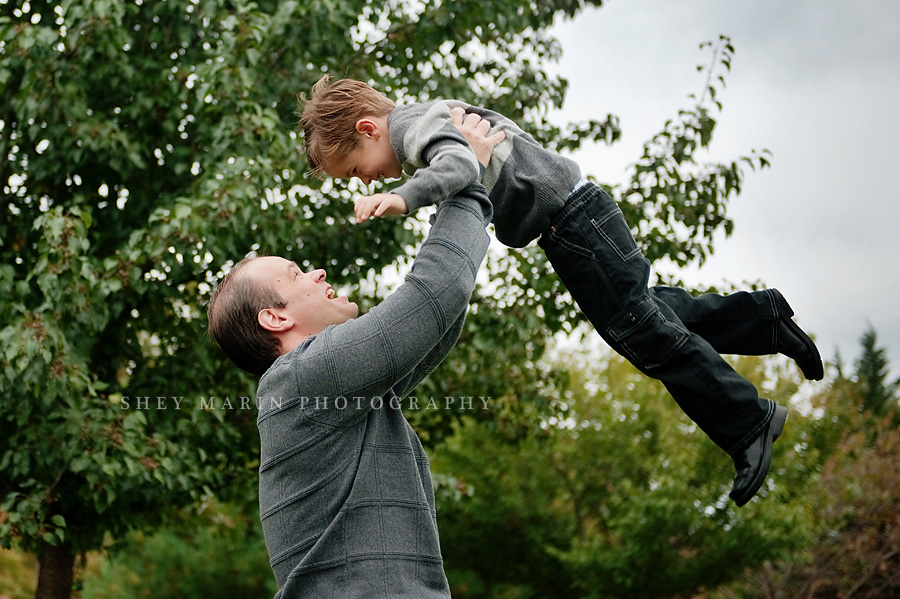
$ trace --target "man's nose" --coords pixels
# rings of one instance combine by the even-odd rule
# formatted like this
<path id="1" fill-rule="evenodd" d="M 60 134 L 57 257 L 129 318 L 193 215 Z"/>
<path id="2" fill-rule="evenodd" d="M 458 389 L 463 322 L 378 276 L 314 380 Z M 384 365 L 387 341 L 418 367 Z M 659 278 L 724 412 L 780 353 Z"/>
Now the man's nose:
<path id="1" fill-rule="evenodd" d="M 311 272 L 307 274 L 317 283 L 323 281 L 326 277 L 326 271 L 323 269 L 318 269 Z"/>

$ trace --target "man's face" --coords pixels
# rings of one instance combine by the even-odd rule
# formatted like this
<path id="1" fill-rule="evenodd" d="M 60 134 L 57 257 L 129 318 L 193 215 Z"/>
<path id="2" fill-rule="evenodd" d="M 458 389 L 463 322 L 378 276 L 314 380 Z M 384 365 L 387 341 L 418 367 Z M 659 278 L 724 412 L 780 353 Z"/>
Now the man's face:
<path id="1" fill-rule="evenodd" d="M 363 131 L 359 132 L 360 139 L 357 147 L 346 156 L 326 166 L 325 171 L 329 176 L 340 179 L 351 179 L 355 177 L 359 178 L 365 186 L 374 181 L 399 178 L 402 174 L 402 168 L 390 143 L 385 121 L 382 127 L 378 123 L 368 126 L 363 126 Z M 366 123 L 373 122 L 366 119 Z"/>
<path id="2" fill-rule="evenodd" d="M 306 335 L 318 334 L 328 326 L 340 324 L 358 316 L 358 305 L 344 296 L 338 297 L 329 283 L 326 282 L 326 272 L 320 269 L 304 273 L 295 262 L 279 257 L 259 257 L 248 265 L 246 274 L 253 277 L 258 281 L 269 284 L 286 302 L 285 306 L 276 310 L 292 321 L 296 332 Z"/>

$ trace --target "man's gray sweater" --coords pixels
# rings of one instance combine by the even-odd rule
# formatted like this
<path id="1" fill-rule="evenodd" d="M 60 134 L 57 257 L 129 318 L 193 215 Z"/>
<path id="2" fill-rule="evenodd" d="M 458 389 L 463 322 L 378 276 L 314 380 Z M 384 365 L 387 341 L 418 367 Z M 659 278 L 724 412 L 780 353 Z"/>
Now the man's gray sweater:
<path id="1" fill-rule="evenodd" d="M 279 588 L 276 598 L 447 599 L 450 595 L 442 563 L 428 459 L 417 436 L 397 407 L 401 398 L 440 363 L 458 339 L 478 269 L 489 245 L 485 228 L 491 218 L 491 207 L 484 188 L 477 183 L 439 202 L 435 221 L 402 286 L 362 317 L 328 328 L 277 360 L 260 380 L 258 391 L 258 426 L 261 440 L 260 489 L 260 517 L 270 560 Z"/>
<path id="2" fill-rule="evenodd" d="M 391 144 L 405 172 L 414 176 L 390 192 L 402 195 L 410 212 L 449 196 L 480 179 L 481 175 L 474 153 L 461 134 L 452 124 L 450 110 L 458 106 L 489 121 L 492 131 L 504 131 L 507 137 L 494 150 L 482 180 L 487 189 L 494 208 L 493 219 L 498 240 L 508 246 L 522 247 L 541 235 L 582 177 L 579 166 L 573 161 L 545 149 L 511 120 L 495 112 L 453 100 L 443 100 L 424 103 L 398 106 L 387 116 Z"/>

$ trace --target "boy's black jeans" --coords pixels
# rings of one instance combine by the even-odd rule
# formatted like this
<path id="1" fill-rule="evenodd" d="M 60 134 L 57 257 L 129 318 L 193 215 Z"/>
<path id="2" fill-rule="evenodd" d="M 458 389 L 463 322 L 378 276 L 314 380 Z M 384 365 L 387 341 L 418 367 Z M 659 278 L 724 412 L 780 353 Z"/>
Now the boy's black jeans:
<path id="1" fill-rule="evenodd" d="M 726 296 L 707 294 L 695 298 L 681 289 L 665 287 L 648 288 L 650 264 L 638 248 L 621 211 L 611 196 L 591 182 L 574 191 L 538 242 L 571 295 L 604 340 L 642 372 L 661 381 L 685 413 L 720 447 L 733 456 L 752 444 L 774 413 L 774 402 L 760 398 L 754 386 L 732 369 L 719 353 L 754 355 L 775 353 L 778 314 L 770 291 L 740 292 Z"/>

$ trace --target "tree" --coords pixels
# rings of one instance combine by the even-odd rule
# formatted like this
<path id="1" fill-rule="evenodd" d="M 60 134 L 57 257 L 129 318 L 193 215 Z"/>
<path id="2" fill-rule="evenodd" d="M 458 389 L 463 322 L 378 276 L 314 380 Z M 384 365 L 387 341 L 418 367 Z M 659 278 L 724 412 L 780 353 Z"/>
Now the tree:
<path id="1" fill-rule="evenodd" d="M 584 362 L 567 355 L 560 359 L 571 376 L 553 400 L 553 415 L 544 419 L 540 429 L 511 443 L 482 423 L 469 418 L 457 426 L 456 433 L 434 451 L 433 468 L 452 476 L 462 496 L 439 504 L 438 517 L 447 570 L 454 597 L 500 599 L 505 597 L 608 598 L 689 597 L 740 577 L 745 570 L 806 547 L 813 526 L 811 510 L 804 505 L 805 492 L 815 480 L 813 470 L 802 467 L 815 458 L 798 447 L 806 421 L 798 414 L 791 414 L 791 425 L 774 447 L 773 468 L 761 493 L 763 499 L 737 510 L 728 498 L 733 470 L 729 459 L 684 416 L 660 383 L 644 377 L 621 357 L 610 355 Z M 796 390 L 796 383 L 776 369 L 777 379 L 766 382 L 774 399 L 785 404 Z M 767 361 L 748 357 L 737 364 L 740 371 L 758 385 L 765 381 Z"/>
<path id="2" fill-rule="evenodd" d="M 274 596 L 277 586 L 269 566 L 257 510 L 247 510 L 245 505 L 222 506 L 210 503 L 204 505 L 203 518 L 151 531 L 138 531 L 128 534 L 122 542 L 100 559 L 90 560 L 84 572 L 80 599 L 128 599 L 146 597 L 157 599 L 255 599 Z"/>
<path id="3" fill-rule="evenodd" d="M 839 375 L 811 397 L 812 413 L 795 443 L 804 450 L 804 468 L 797 473 L 808 480 L 796 500 L 807 504 L 813 522 L 807 546 L 751 570 L 747 576 L 712 593 L 710 599 L 791 599 L 797 597 L 816 599 L 882 599 L 900 596 L 900 520 L 898 508 L 900 480 L 896 465 L 900 455 L 900 432 L 893 414 L 886 410 L 879 416 L 862 407 L 872 383 L 861 373 L 870 371 L 861 364 L 874 362 L 875 334 L 871 327 L 861 337 L 863 351 L 857 376 L 849 379 Z M 796 481 L 787 481 L 788 488 L 796 486 Z M 797 465 L 792 462 L 790 470 L 797 471 Z"/>
<path id="4" fill-rule="evenodd" d="M 615 117 L 560 129 L 546 120 L 549 108 L 562 104 L 566 83 L 542 70 L 561 50 L 545 30 L 558 16 L 573 17 L 585 4 L 566 2 L 360 2 L 179 0 L 167 2 L 50 0 L 20 3 L 0 0 L 0 183 L 3 187 L 0 224 L 0 393 L 11 400 L 0 405 L 0 541 L 34 551 L 40 558 L 39 597 L 67 597 L 76 556 L 125 531 L 156 526 L 176 508 L 213 495 L 222 498 L 254 481 L 257 453 L 252 400 L 255 383 L 232 367 L 205 337 L 204 306 L 214 283 L 236 261 L 251 251 L 295 256 L 301 265 L 324 266 L 337 286 L 361 280 L 360 303 L 365 308 L 384 290 L 378 274 L 410 254 L 420 235 L 411 221 L 379 220 L 358 228 L 350 222 L 353 187 L 307 179 L 292 116 L 297 92 L 308 89 L 323 71 L 372 81 L 398 102 L 443 95 L 485 104 L 522 121 L 537 138 L 561 148 L 574 148 L 585 139 L 611 142 L 619 135 Z M 697 105 L 667 126 L 646 155 L 625 200 L 639 230 L 652 211 L 683 224 L 676 236 L 649 236 L 649 255 L 699 260 L 711 242 L 710 230 L 727 225 L 723 211 L 727 198 L 739 189 L 741 166 L 765 164 L 759 156 L 697 169 L 693 151 L 708 144 L 715 122 L 706 106 L 720 80 L 712 76 Z M 561 291 L 538 252 L 504 253 L 489 266 L 490 279 L 505 284 L 512 269 L 520 274 L 499 297 L 483 292 L 472 319 L 523 336 L 537 335 L 529 352 L 509 354 L 523 374 L 551 332 L 572 327 L 580 317 L 557 299 Z M 495 348 L 487 334 L 469 327 L 464 341 L 477 349 Z M 711 68 L 729 68 L 732 47 L 723 39 Z M 446 368 L 463 373 L 472 355 L 463 351 Z M 549 324 L 526 332 L 523 323 L 538 320 Z"/>
<path id="5" fill-rule="evenodd" d="M 877 346 L 877 334 L 870 325 L 860 339 L 862 352 L 856 363 L 856 378 L 859 384 L 862 403 L 859 409 L 877 417 L 883 415 L 890 407 L 898 408 L 898 389 L 900 389 L 900 379 L 893 382 L 888 382 L 889 371 L 886 350 Z"/>
<path id="6" fill-rule="evenodd" d="M 900 493 L 900 477 L 895 466 L 900 456 L 900 431 L 881 420 L 874 444 L 863 432 L 847 431 L 822 469 L 821 484 L 814 494 L 816 536 L 808 551 L 788 560 L 775 561 L 755 571 L 749 578 L 748 589 L 741 597 L 767 599 L 791 599 L 795 597 L 808 597 L 812 599 L 832 599 L 850 597 L 857 599 L 888 599 L 900 596 L 900 523 L 897 498 Z"/>

